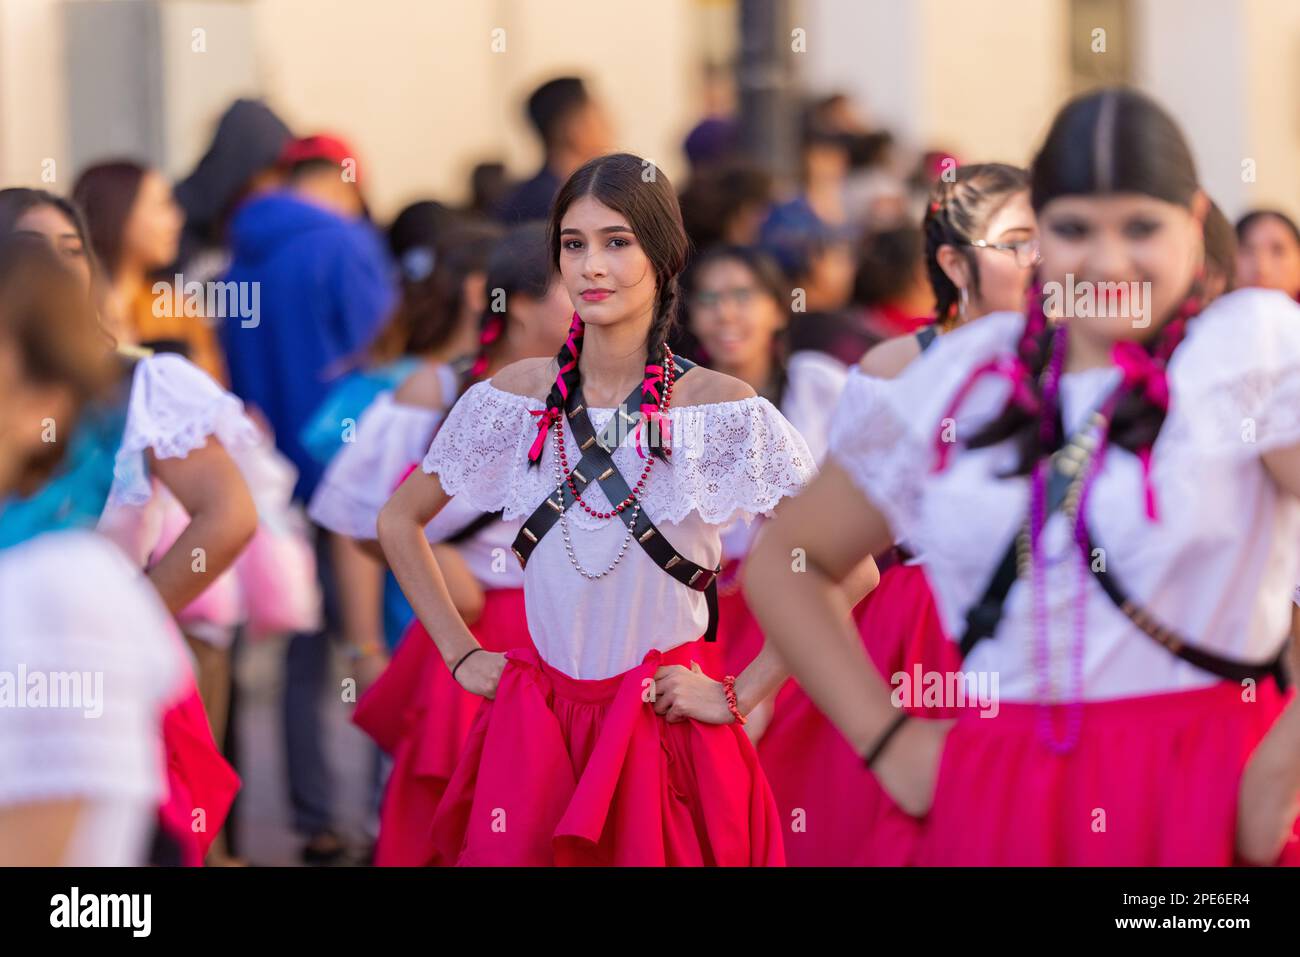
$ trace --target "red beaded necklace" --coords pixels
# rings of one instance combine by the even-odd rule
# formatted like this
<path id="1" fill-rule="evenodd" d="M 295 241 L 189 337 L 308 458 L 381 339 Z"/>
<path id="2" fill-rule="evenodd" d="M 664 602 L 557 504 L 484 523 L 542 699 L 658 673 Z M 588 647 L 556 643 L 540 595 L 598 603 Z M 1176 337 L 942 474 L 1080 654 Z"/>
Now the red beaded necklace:
<path id="1" fill-rule="evenodd" d="M 627 497 L 607 512 L 597 511 L 582 500 L 580 492 L 575 483 L 568 464 L 563 435 L 563 426 L 560 416 L 554 421 L 555 443 L 561 467 L 567 484 L 575 500 L 588 514 L 600 519 L 612 518 L 631 505 L 643 489 L 650 470 L 655 460 L 655 455 L 649 455 L 640 477 L 632 488 Z M 669 409 L 674 381 L 673 355 L 670 348 L 665 344 L 665 388 L 658 405 L 661 414 Z"/>

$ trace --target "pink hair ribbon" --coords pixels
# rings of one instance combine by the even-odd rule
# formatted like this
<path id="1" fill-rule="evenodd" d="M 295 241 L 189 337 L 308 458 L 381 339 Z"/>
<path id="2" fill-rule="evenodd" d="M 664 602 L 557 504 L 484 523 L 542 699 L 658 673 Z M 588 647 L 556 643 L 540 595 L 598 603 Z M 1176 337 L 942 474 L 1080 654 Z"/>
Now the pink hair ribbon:
<path id="1" fill-rule="evenodd" d="M 1000 356 L 976 368 L 955 395 L 941 421 L 940 431 L 935 440 L 936 461 L 933 472 L 941 472 L 946 466 L 952 443 L 943 439 L 942 421 L 952 420 L 979 380 L 990 374 L 1006 378 L 1013 386 L 1011 401 L 1032 413 L 1038 406 L 1038 399 L 1029 384 L 1030 374 L 1023 361 L 1016 356 Z"/>

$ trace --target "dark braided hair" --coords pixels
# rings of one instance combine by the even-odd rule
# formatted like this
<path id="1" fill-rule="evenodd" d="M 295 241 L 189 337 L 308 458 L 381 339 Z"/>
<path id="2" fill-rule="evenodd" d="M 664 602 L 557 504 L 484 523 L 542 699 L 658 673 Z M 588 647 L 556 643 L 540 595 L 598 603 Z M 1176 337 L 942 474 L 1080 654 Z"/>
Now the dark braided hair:
<path id="1" fill-rule="evenodd" d="M 1169 114 L 1147 96 L 1126 88 L 1107 88 L 1074 99 L 1059 112 L 1031 169 L 1031 201 L 1036 213 L 1054 198 L 1135 192 L 1190 209 L 1199 188 L 1194 161 L 1183 134 Z M 1002 412 L 967 443 L 971 448 L 981 448 L 1013 439 L 1021 456 L 1014 474 L 1029 474 L 1037 461 L 1060 448 L 1064 439 L 1054 374 L 1043 375 L 1052 361 L 1058 372 L 1064 349 L 1044 315 L 1042 289 L 1031 290 L 1025 326 L 1018 347 L 1013 396 Z M 1147 456 L 1165 419 L 1165 407 L 1145 381 L 1126 385 L 1114 405 L 1107 443 Z M 1139 346 L 1162 372 L 1185 333 L 1188 321 L 1199 311 L 1199 290 L 1195 281 L 1171 316 L 1153 318 L 1153 333 Z"/>
<path id="2" fill-rule="evenodd" d="M 936 321 L 943 322 L 956 318 L 960 296 L 959 289 L 938 262 L 938 250 L 945 245 L 952 246 L 967 263 L 970 270 L 972 292 L 980 294 L 980 279 L 977 258 L 968 243 L 981 237 L 991 219 L 1014 194 L 1029 190 L 1029 174 L 1021 168 L 999 163 L 958 166 L 953 181 L 938 180 L 933 187 L 922 225 L 925 242 L 925 260 L 929 279 L 936 297 Z"/>
<path id="3" fill-rule="evenodd" d="M 658 420 L 657 412 L 666 370 L 662 367 L 666 342 L 676 323 L 679 306 L 678 277 L 685 265 L 689 247 L 676 194 L 666 175 L 648 161 L 627 152 L 601 156 L 584 164 L 566 181 L 554 199 L 547 229 L 552 268 L 559 271 L 561 247 L 560 224 L 569 207 L 580 198 L 590 197 L 627 217 L 628 223 L 654 269 L 656 289 L 652 321 L 646 337 L 646 371 L 642 388 L 641 409 L 651 427 L 645 430 L 651 453 L 667 461 L 668 423 Z M 568 394 L 578 385 L 583 326 L 579 313 L 575 311 L 569 336 L 557 356 L 559 374 L 546 399 L 546 409 L 538 423 L 540 439 L 547 424 L 562 413 Z M 540 461 L 541 442 L 535 442 L 528 458 L 534 466 Z"/>

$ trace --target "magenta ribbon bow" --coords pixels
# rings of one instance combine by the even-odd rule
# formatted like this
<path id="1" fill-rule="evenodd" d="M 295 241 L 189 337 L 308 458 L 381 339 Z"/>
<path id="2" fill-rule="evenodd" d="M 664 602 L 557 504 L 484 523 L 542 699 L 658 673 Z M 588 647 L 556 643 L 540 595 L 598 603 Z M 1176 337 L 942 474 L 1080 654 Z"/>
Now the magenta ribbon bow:
<path id="1" fill-rule="evenodd" d="M 1124 389 L 1130 391 L 1141 390 L 1147 399 L 1164 411 L 1168 411 L 1170 394 L 1164 366 L 1136 342 L 1117 342 L 1112 349 L 1112 359 L 1122 372 Z"/>
<path id="2" fill-rule="evenodd" d="M 537 417 L 537 433 L 528 454 L 529 460 L 535 462 L 539 460 L 543 449 L 548 429 L 555 421 L 559 420 L 561 414 L 558 409 L 549 407 L 543 410 L 529 410 L 531 415 Z"/>
<path id="3" fill-rule="evenodd" d="M 978 381 L 985 376 L 992 374 L 1008 379 L 1013 388 L 1011 399 L 1012 403 L 1032 412 L 1038 408 L 1038 401 L 1029 384 L 1030 377 L 1027 369 L 1021 358 L 1014 356 L 1001 356 L 987 362 L 976 369 L 960 388 L 950 403 L 941 423 L 940 431 L 935 440 L 936 461 L 933 472 L 941 472 L 946 466 L 952 443 L 944 440 L 942 421 L 952 420 Z"/>
<path id="4" fill-rule="evenodd" d="M 636 424 L 635 443 L 639 457 L 645 458 L 646 454 L 642 447 L 641 436 L 644 424 L 653 423 L 658 425 L 662 448 L 666 448 L 670 443 L 670 421 L 664 417 L 657 403 L 642 401 L 640 408 L 644 418 Z M 661 397 L 660 391 L 665 375 L 663 366 L 649 363 L 646 367 L 646 376 L 643 387 L 655 397 L 656 401 Z"/>

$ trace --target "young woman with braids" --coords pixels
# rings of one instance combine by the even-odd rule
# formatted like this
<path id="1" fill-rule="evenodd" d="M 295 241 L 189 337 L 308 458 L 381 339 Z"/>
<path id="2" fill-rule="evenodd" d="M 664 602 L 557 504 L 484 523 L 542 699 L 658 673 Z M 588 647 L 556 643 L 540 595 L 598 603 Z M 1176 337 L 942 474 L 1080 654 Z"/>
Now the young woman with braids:
<path id="1" fill-rule="evenodd" d="M 316 518 L 334 530 L 347 529 L 372 540 L 379 506 L 422 457 L 443 414 L 419 403 L 435 400 L 450 406 L 470 386 L 519 359 L 552 354 L 564 338 L 571 310 L 563 285 L 552 276 L 544 224 L 532 223 L 514 227 L 493 245 L 484 265 L 477 353 L 463 361 L 454 385 L 433 381 L 417 371 L 398 387 L 376 429 L 359 423 L 357 443 L 344 448 L 321 486 L 334 489 L 330 499 L 314 501 Z M 402 635 L 393 659 L 358 701 L 353 718 L 393 760 L 380 809 L 379 833 L 372 862 L 379 866 L 419 866 L 433 861 L 428 825 L 451 774 L 480 700 L 453 682 L 419 620 L 413 620 Z M 509 551 L 521 523 L 478 511 L 457 498 L 424 529 L 460 616 L 479 642 L 497 653 L 528 644 L 520 570 Z M 430 394 L 430 385 L 447 391 Z"/>
<path id="2" fill-rule="evenodd" d="M 1032 200 L 1040 232 L 1042 289 L 1030 297 L 1027 313 L 998 312 L 944 336 L 897 377 L 882 384 L 854 374 L 833 425 L 831 459 L 813 486 L 769 526 L 748 566 L 746 592 L 770 639 L 900 808 L 925 818 L 916 864 L 1152 865 L 1275 861 L 1284 853 L 1300 801 L 1300 707 L 1276 683 L 1288 625 L 1286 601 L 1300 565 L 1300 309 L 1278 293 L 1239 289 L 1200 309 L 1197 290 L 1206 207 L 1187 145 L 1175 122 L 1152 101 L 1128 89 L 1107 89 L 1074 100 L 1060 111 L 1031 169 Z M 943 627 L 965 653 L 963 668 L 970 699 L 954 722 L 908 718 L 909 686 L 884 679 L 851 641 L 833 585 L 862 558 L 901 538 L 924 554 Z M 1095 298 L 1046 317 L 1067 281 Z M 789 575 L 784 557 L 795 542 L 807 548 L 808 573 Z"/>
<path id="3" fill-rule="evenodd" d="M 556 359 L 518 361 L 469 389 L 449 414 L 422 466 L 399 488 L 379 518 L 380 541 L 406 593 L 454 679 L 485 700 L 432 824 L 439 861 L 466 864 L 782 864 L 780 822 L 752 747 L 740 725 L 746 712 L 785 677 L 776 655 L 766 650 L 742 674 L 719 681 L 692 663 L 710 629 L 709 598 L 721 554 L 719 528 L 738 514 L 766 513 L 806 482 L 814 470 L 805 444 L 772 405 L 736 379 L 688 364 L 666 350 L 687 243 L 675 195 L 664 173 L 629 153 L 592 159 L 571 176 L 554 200 L 548 230 L 548 250 L 576 309 L 568 338 Z M 455 613 L 422 529 L 454 497 L 525 523 L 513 546 L 523 568 L 530 648 L 499 654 L 484 650 Z"/>

